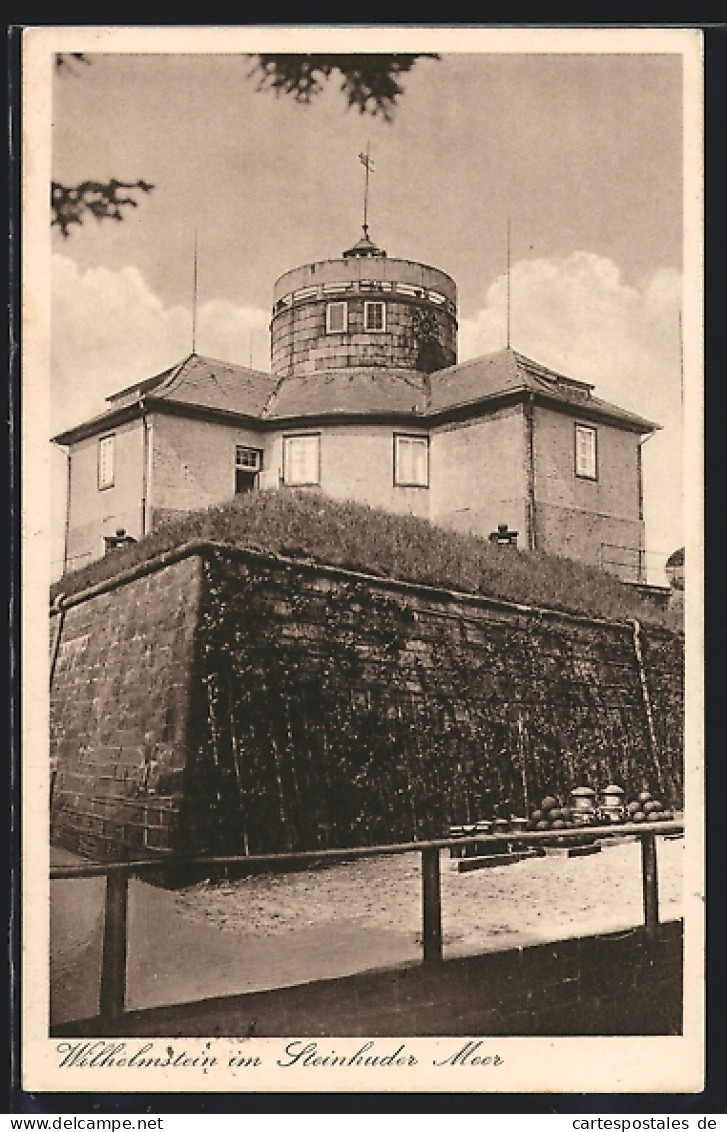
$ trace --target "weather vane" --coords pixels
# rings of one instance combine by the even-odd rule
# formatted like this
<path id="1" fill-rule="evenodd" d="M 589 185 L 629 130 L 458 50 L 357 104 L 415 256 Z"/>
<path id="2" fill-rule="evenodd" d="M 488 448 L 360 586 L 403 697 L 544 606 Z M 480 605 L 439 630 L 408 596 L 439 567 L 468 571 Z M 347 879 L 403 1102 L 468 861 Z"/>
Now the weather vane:
<path id="1" fill-rule="evenodd" d="M 359 154 L 359 159 L 365 168 L 364 206 L 363 207 L 363 227 L 364 235 L 368 238 L 368 227 L 367 218 L 368 202 L 369 176 L 374 170 L 373 160 L 370 155 L 370 142 L 367 142 L 367 147 L 365 152 Z"/>

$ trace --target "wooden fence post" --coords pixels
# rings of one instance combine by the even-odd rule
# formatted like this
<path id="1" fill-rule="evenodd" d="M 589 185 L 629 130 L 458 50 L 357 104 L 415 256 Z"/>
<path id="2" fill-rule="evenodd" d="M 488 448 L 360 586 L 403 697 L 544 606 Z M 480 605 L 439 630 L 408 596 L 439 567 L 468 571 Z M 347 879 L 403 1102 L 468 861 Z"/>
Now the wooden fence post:
<path id="1" fill-rule="evenodd" d="M 439 849 L 435 847 L 428 847 L 421 850 L 422 864 L 423 960 L 425 964 L 442 961 L 442 945 L 440 872 Z"/>
<path id="2" fill-rule="evenodd" d="M 129 874 L 125 869 L 114 869 L 107 873 L 104 918 L 102 965 L 99 998 L 99 1015 L 103 1021 L 117 1020 L 124 1012 L 126 981 L 128 886 Z"/>
<path id="3" fill-rule="evenodd" d="M 642 863 L 642 878 L 645 934 L 648 940 L 655 940 L 658 930 L 659 920 L 657 859 L 655 834 L 651 832 L 646 832 L 641 835 Z"/>

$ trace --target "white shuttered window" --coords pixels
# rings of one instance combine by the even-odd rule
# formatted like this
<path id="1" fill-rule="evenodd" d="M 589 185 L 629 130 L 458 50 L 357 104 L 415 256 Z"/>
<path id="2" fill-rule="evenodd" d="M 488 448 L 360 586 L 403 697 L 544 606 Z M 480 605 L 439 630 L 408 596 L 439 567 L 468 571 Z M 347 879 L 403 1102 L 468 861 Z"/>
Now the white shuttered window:
<path id="1" fill-rule="evenodd" d="M 429 443 L 427 437 L 395 435 L 395 484 L 399 486 L 428 486 L 428 465 Z"/>
<path id="2" fill-rule="evenodd" d="M 597 480 L 597 431 L 593 427 L 575 424 L 575 476 Z"/>
<path id="3" fill-rule="evenodd" d="M 301 485 L 318 484 L 320 480 L 320 434 L 310 434 L 308 435 L 285 437 L 283 441 L 283 477 L 286 485 Z"/>
<path id="4" fill-rule="evenodd" d="M 99 439 L 97 453 L 97 483 L 99 491 L 114 486 L 115 470 L 115 435 L 110 435 Z"/>

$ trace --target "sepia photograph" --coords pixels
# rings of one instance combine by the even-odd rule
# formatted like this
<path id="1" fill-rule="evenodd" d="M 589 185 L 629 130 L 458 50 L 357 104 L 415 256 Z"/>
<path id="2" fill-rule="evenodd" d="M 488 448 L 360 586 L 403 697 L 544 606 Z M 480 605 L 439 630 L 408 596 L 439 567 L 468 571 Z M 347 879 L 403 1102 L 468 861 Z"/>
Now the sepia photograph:
<path id="1" fill-rule="evenodd" d="M 81 1092 L 247 1090 L 697 1091 L 703 1086 L 703 781 L 701 657 L 701 38 L 695 30 L 163 28 L 28 28 L 24 34 L 24 222 L 23 507 L 24 727 L 23 956 L 24 1086 Z"/>

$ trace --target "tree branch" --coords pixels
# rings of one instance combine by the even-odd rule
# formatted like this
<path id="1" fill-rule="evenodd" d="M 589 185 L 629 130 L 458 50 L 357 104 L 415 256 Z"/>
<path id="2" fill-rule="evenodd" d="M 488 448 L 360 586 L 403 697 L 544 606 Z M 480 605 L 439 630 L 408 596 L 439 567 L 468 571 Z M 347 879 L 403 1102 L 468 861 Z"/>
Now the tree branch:
<path id="1" fill-rule="evenodd" d="M 439 59 L 438 55 L 430 53 L 413 54 L 354 54 L 328 55 L 302 54 L 274 55 L 258 54 L 251 75 L 259 74 L 258 89 L 270 89 L 293 96 L 296 101 L 307 104 L 324 89 L 325 84 L 336 71 L 342 76 L 341 90 L 345 93 L 349 107 L 354 106 L 362 113 L 367 112 L 374 116 L 379 115 L 389 122 L 403 88 L 398 80 L 403 74 L 408 73 L 420 58 Z"/>
<path id="2" fill-rule="evenodd" d="M 72 224 L 81 224 L 85 213 L 90 212 L 98 219 L 111 218 L 118 221 L 123 220 L 122 207 L 137 207 L 137 201 L 130 195 L 120 195 L 120 190 L 138 190 L 145 193 L 151 192 L 154 186 L 142 180 L 131 183 L 113 179 L 107 183 L 92 181 L 86 181 L 75 187 L 66 186 L 52 181 L 51 192 L 52 226 L 58 226 L 65 239 L 69 236 L 69 229 Z"/>

